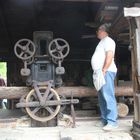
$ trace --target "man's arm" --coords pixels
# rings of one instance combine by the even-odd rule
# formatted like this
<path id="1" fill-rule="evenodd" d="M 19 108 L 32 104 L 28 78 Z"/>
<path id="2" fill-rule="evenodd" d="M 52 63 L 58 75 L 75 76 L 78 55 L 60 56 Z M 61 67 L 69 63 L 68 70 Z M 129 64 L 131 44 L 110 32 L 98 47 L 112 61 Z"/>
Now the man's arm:
<path id="1" fill-rule="evenodd" d="M 103 71 L 103 74 L 104 76 L 107 70 L 111 64 L 113 57 L 113 51 L 107 51 L 106 54 L 106 56 L 104 64 L 102 71 Z"/>

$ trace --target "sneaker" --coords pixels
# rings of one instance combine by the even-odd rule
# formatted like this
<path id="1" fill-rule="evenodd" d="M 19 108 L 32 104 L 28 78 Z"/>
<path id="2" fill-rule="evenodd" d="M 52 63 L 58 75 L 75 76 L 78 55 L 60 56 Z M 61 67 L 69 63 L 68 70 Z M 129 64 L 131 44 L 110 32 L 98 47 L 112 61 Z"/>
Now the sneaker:
<path id="1" fill-rule="evenodd" d="M 96 122 L 95 126 L 98 127 L 104 127 L 106 125 L 104 123 L 100 121 L 101 122 Z"/>
<path id="2" fill-rule="evenodd" d="M 114 125 L 116 126 L 109 124 L 108 124 L 102 128 L 104 129 L 102 130 L 107 131 L 112 131 L 118 128 L 118 125 Z"/>

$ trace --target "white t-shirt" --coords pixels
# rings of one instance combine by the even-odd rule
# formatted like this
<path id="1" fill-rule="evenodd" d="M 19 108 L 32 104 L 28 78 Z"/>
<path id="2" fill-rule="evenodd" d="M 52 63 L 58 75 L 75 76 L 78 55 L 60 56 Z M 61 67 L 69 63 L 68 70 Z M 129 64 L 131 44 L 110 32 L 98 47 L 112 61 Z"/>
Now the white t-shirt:
<path id="1" fill-rule="evenodd" d="M 108 36 L 106 37 L 100 41 L 96 48 L 96 49 L 91 59 L 91 61 L 92 69 L 95 70 L 102 69 L 105 61 L 106 56 L 106 52 L 109 51 L 113 51 L 113 54 L 115 54 L 115 51 L 116 45 L 113 39 L 112 39 Z M 112 62 L 108 69 L 107 70 L 107 71 L 116 72 L 117 72 L 117 69 L 114 61 L 114 57 L 112 60 Z"/>

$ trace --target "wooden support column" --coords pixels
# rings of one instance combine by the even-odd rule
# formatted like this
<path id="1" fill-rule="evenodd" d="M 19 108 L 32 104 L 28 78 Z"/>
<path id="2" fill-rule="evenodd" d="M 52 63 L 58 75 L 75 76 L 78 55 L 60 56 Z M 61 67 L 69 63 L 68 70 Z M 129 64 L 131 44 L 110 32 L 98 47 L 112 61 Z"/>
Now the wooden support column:
<path id="1" fill-rule="evenodd" d="M 132 49 L 131 47 L 132 61 L 132 78 L 133 82 L 134 96 L 134 113 L 133 130 L 133 134 L 135 139 L 138 140 L 140 139 L 140 134 L 139 136 L 140 130 L 140 77 L 140 59 L 139 61 L 140 55 L 140 23 L 140 8 L 136 7 L 131 7 L 133 8 L 124 8 L 124 15 L 129 18 L 128 22 L 129 20 L 130 36 L 131 43 Z"/>

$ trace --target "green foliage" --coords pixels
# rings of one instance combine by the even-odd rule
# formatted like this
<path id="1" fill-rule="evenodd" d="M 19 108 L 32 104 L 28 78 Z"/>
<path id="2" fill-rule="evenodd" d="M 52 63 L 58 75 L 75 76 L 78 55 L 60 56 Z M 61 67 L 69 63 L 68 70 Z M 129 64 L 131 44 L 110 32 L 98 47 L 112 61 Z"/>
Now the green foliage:
<path id="1" fill-rule="evenodd" d="M 5 62 L 0 62 L 0 73 L 1 77 L 6 78 L 7 74 L 7 66 Z"/>

